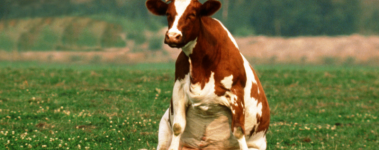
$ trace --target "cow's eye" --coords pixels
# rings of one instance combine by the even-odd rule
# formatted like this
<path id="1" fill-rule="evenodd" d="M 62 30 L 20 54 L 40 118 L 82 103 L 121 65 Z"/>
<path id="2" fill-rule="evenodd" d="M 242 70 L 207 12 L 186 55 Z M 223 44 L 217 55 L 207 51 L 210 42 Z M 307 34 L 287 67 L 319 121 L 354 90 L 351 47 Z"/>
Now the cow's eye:
<path id="1" fill-rule="evenodd" d="M 172 18 L 171 14 L 167 13 L 166 12 L 167 19 L 171 20 Z"/>
<path id="2" fill-rule="evenodd" d="M 167 18 L 168 17 L 171 17 L 171 14 L 170 13 L 166 13 Z"/>
<path id="3" fill-rule="evenodd" d="M 187 19 L 192 19 L 196 17 L 196 15 L 195 14 L 191 14 L 189 15 L 188 15 Z"/>

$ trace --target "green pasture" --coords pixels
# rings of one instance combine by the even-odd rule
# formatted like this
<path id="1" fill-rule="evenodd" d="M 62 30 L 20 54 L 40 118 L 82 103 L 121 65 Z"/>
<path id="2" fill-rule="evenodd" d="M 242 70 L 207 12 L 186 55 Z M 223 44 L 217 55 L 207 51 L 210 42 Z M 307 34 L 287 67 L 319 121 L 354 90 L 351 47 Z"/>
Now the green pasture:
<path id="1" fill-rule="evenodd" d="M 154 149 L 157 144 L 157 135 L 159 121 L 164 112 L 168 108 L 174 80 L 174 64 L 107 65 L 43 64 L 26 62 L 20 63 L 0 62 L 0 149 L 124 149 L 129 150 L 144 149 Z M 267 136 L 269 149 L 375 149 L 379 147 L 379 102 L 379 68 L 372 67 L 304 66 L 255 66 L 268 98 L 272 116 L 270 129 Z"/>

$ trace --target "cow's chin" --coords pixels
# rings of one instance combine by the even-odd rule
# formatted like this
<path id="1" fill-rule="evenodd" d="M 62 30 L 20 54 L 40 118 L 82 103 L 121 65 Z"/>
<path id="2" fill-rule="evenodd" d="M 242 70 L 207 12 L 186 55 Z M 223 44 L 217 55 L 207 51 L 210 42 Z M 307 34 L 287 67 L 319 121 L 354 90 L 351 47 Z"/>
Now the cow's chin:
<path id="1" fill-rule="evenodd" d="M 183 47 L 186 45 L 182 43 L 175 43 L 165 42 L 165 44 L 166 44 L 172 48 L 178 48 L 178 49 Z"/>

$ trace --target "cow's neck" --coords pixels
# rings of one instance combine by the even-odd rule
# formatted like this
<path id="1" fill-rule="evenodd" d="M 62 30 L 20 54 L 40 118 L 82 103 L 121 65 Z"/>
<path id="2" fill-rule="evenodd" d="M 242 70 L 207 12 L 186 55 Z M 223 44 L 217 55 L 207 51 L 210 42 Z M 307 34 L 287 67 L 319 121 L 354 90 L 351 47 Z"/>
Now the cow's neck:
<path id="1" fill-rule="evenodd" d="M 199 62 L 203 63 L 207 63 L 207 65 L 212 65 L 209 63 L 217 63 L 217 56 L 220 55 L 220 41 L 223 36 L 224 35 L 221 35 L 217 28 L 219 28 L 217 22 L 213 19 L 209 17 L 205 17 L 201 18 L 200 32 L 198 38 L 197 36 L 196 45 L 193 49 L 192 54 L 189 55 L 193 63 Z"/>
<path id="2" fill-rule="evenodd" d="M 186 53 L 189 58 L 190 64 L 191 77 L 193 84 L 198 82 L 202 83 L 202 85 L 208 81 L 211 75 L 211 72 L 215 72 L 218 65 L 221 60 L 221 56 L 223 55 L 223 51 L 226 51 L 221 46 L 228 36 L 221 25 L 215 20 L 209 17 L 203 17 L 201 20 L 201 27 L 199 35 L 196 40 L 189 43 L 182 49 L 184 53 Z"/>

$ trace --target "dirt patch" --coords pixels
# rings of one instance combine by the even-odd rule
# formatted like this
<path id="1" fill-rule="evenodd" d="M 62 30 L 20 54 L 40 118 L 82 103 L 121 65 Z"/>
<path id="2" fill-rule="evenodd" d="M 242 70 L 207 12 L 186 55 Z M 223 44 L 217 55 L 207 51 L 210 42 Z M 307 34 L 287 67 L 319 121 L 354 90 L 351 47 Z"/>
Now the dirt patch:
<path id="1" fill-rule="evenodd" d="M 103 51 L 76 52 L 74 51 L 55 51 L 33 52 L 14 52 L 10 53 L 4 52 L 0 52 L 0 60 L 13 61 L 31 61 L 48 62 L 71 63 L 69 62 L 80 63 L 125 63 L 132 64 L 130 63 L 155 62 L 163 62 L 167 61 L 167 57 L 163 51 L 151 52 L 129 52 L 129 48 L 114 48 L 112 49 L 107 49 Z"/>
<path id="2" fill-rule="evenodd" d="M 379 36 L 370 36 L 352 35 L 348 36 L 329 37 L 325 36 L 317 37 L 301 37 L 291 38 L 273 37 L 259 36 L 240 38 L 235 38 L 239 45 L 241 53 L 253 64 L 274 64 L 283 63 L 306 64 L 358 64 L 379 65 Z M 175 61 L 177 56 L 182 51 L 179 49 L 174 49 L 164 45 L 161 51 L 151 51 L 145 50 L 142 52 L 133 52 L 128 48 L 111 48 L 100 51 L 86 52 L 58 51 L 36 52 L 4 52 L 0 51 L 0 60 L 27 61 L 62 62 L 82 62 L 87 63 L 110 62 L 116 63 L 167 62 Z"/>
<path id="3" fill-rule="evenodd" d="M 242 38 L 238 38 L 236 39 L 240 47 L 242 53 L 248 58 L 254 58 L 260 63 L 283 63 L 300 63 L 313 64 L 342 63 L 363 64 L 367 63 L 372 64 L 376 63 L 379 64 L 379 36 L 370 36 L 352 35 L 350 36 L 328 37 L 303 37 L 291 38 L 269 37 L 262 36 Z"/>

